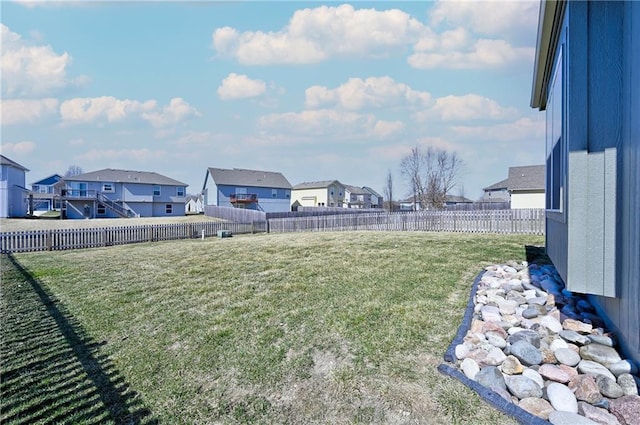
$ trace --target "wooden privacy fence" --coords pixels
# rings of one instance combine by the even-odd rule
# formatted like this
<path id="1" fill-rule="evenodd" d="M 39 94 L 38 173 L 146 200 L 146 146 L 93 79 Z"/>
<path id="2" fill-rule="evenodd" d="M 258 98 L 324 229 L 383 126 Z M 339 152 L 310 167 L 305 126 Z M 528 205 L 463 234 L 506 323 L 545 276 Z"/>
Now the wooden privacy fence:
<path id="1" fill-rule="evenodd" d="M 356 214 L 272 219 L 268 220 L 268 226 L 269 232 L 338 231 L 357 230 L 403 231 L 437 231 L 481 233 L 528 234 L 544 234 L 545 228 L 545 212 L 541 209 L 515 209 L 511 210 L 459 211 L 430 211 L 406 212 L 379 214 Z"/>
<path id="2" fill-rule="evenodd" d="M 97 228 L 24 231 L 0 233 L 0 253 L 78 249 L 118 245 L 134 243 L 196 238 L 216 236 L 219 230 L 230 230 L 234 234 L 242 234 L 266 231 L 266 222 L 240 223 L 211 222 L 130 226 Z"/>

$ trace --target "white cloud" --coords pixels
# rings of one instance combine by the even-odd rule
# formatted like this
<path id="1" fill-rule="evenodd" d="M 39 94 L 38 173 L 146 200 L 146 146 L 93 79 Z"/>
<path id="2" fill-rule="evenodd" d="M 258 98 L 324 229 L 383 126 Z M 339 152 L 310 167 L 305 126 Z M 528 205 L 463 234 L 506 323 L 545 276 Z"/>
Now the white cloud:
<path id="1" fill-rule="evenodd" d="M 153 110 L 156 106 L 156 100 L 150 100 L 142 102 L 127 99 L 123 100 L 108 96 L 93 98 L 75 98 L 63 102 L 60 107 L 60 113 L 64 125 L 91 123 L 96 121 L 101 122 L 105 120 L 110 123 L 123 120 L 128 117 L 147 111 Z"/>
<path id="2" fill-rule="evenodd" d="M 50 98 L 35 100 L 0 100 L 1 119 L 2 125 L 8 125 L 26 123 L 33 123 L 46 116 L 57 112 L 58 100 Z"/>
<path id="3" fill-rule="evenodd" d="M 403 124 L 398 122 L 390 122 L 377 120 L 373 115 L 325 109 L 309 110 L 296 113 L 292 112 L 279 114 L 271 114 L 259 118 L 258 123 L 259 129 L 267 134 L 273 133 L 286 134 L 293 136 L 301 136 L 305 138 L 317 136 L 329 136 L 339 139 L 366 139 L 371 137 L 382 138 L 389 137 L 404 128 Z"/>
<path id="4" fill-rule="evenodd" d="M 440 46 L 432 51 L 418 51 L 408 57 L 408 62 L 412 67 L 420 69 L 448 68 L 455 69 L 475 69 L 498 68 L 503 66 L 517 64 L 523 62 L 528 63 L 534 61 L 535 47 L 515 47 L 504 40 L 480 39 L 465 47 L 459 46 L 459 50 L 449 50 Z"/>
<path id="5" fill-rule="evenodd" d="M 445 121 L 465 121 L 481 119 L 492 119 L 496 120 L 509 119 L 513 119 L 518 116 L 517 108 L 500 106 L 495 100 L 474 94 L 468 94 L 463 96 L 447 96 L 436 99 L 434 105 L 430 108 L 424 111 L 414 114 L 414 118 L 418 121 L 425 121 L 430 118 L 434 118 Z"/>
<path id="6" fill-rule="evenodd" d="M 513 122 L 489 126 L 460 126 L 452 127 L 453 132 L 465 138 L 472 139 L 476 141 L 488 140 L 509 142 L 511 141 L 529 139 L 538 139 L 542 142 L 544 140 L 545 128 L 545 124 L 544 120 L 534 120 L 525 116 Z"/>
<path id="7" fill-rule="evenodd" d="M 219 97 L 223 100 L 239 99 L 255 97 L 259 96 L 265 93 L 266 89 L 266 85 L 264 81 L 260 80 L 254 80 L 245 75 L 239 75 L 231 72 L 222 82 L 217 91 Z"/>
<path id="8" fill-rule="evenodd" d="M 8 155 L 6 156 L 15 155 L 23 155 L 28 154 L 34 151 L 36 147 L 35 143 L 31 141 L 23 141 L 15 143 L 7 143 L 3 142 L 0 146 L 3 155 Z"/>
<path id="9" fill-rule="evenodd" d="M 68 144 L 71 146 L 77 147 L 78 146 L 82 146 L 84 143 L 84 139 L 80 138 L 77 138 L 69 140 Z"/>
<path id="10" fill-rule="evenodd" d="M 349 57 L 387 57 L 418 39 L 425 29 L 424 25 L 403 11 L 396 9 L 381 11 L 373 9 L 361 9 L 355 10 L 353 6 L 346 4 L 336 7 L 323 6 L 312 9 L 296 10 L 286 27 L 276 32 L 249 31 L 241 33 L 231 27 L 217 28 L 213 34 L 213 47 L 220 56 L 236 58 L 241 64 L 254 65 L 273 64 L 277 63 L 302 64 L 318 63 L 334 56 Z"/>
<path id="11" fill-rule="evenodd" d="M 5 24 L 0 24 L 2 84 L 2 95 L 7 96 L 38 96 L 50 94 L 69 85 L 77 85 L 86 82 L 86 76 L 74 80 L 67 77 L 67 69 L 71 63 L 71 56 L 67 53 L 57 54 L 50 45 L 36 45 L 23 39 L 19 34 L 12 32 Z"/>
<path id="12" fill-rule="evenodd" d="M 474 32 L 489 35 L 509 36 L 515 33 L 532 32 L 537 26 L 539 1 L 508 1 L 500 0 L 488 1 L 438 1 L 430 13 L 430 23 L 435 26 L 442 24 L 469 28 Z"/>
<path id="13" fill-rule="evenodd" d="M 209 132 L 199 132 L 191 131 L 177 139 L 173 144 L 179 146 L 188 147 L 208 145 L 214 141 L 214 136 Z"/>
<path id="14" fill-rule="evenodd" d="M 181 98 L 173 98 L 168 106 L 165 106 L 161 112 L 144 112 L 142 115 L 143 119 L 147 120 L 155 127 L 166 127 L 175 125 L 185 119 L 193 116 L 198 117 L 202 114 Z"/>
<path id="15" fill-rule="evenodd" d="M 395 82 L 391 77 L 386 76 L 382 77 L 370 77 L 364 80 L 360 78 L 351 78 L 345 83 L 334 89 L 330 89 L 323 86 L 312 86 L 305 91 L 305 104 L 307 108 L 316 108 L 331 105 L 336 105 L 343 109 L 352 110 L 358 110 L 370 107 L 381 108 L 385 107 L 415 105 L 424 106 L 430 103 L 431 95 L 427 92 L 420 92 L 412 89 L 405 84 Z"/>

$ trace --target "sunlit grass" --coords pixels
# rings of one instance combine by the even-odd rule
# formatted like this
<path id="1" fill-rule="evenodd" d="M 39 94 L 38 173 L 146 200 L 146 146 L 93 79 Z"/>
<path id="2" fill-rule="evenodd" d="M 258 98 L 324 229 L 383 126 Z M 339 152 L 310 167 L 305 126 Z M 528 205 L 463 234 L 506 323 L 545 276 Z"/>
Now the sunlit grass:
<path id="1" fill-rule="evenodd" d="M 162 423 L 436 423 L 514 423 L 483 403 L 463 385 L 438 373 L 436 369 L 462 318 L 471 283 L 484 264 L 525 259 L 525 244 L 542 244 L 542 237 L 423 233 L 347 232 L 262 235 L 133 245 L 89 250 L 15 255 L 19 262 L 59 301 L 93 341 L 102 342 L 96 353 L 105 356 L 151 414 Z M 17 283 L 12 279 L 3 278 L 3 293 Z M 28 410 L 30 401 L 27 397 L 20 406 Z M 3 325 L 3 339 L 12 332 Z M 5 303 L 22 303 L 9 297 Z"/>

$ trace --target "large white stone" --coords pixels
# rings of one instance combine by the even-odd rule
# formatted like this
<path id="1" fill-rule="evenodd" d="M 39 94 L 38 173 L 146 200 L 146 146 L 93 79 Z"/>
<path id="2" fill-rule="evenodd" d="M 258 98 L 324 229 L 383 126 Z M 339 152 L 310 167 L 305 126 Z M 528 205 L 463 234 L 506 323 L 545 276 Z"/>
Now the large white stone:
<path id="1" fill-rule="evenodd" d="M 550 383 L 547 388 L 547 396 L 551 404 L 556 410 L 577 413 L 578 411 L 578 407 L 577 400 L 573 392 L 565 385 L 557 383 Z"/>
<path id="2" fill-rule="evenodd" d="M 470 379 L 474 380 L 476 375 L 480 370 L 478 363 L 474 360 L 470 358 L 465 358 L 462 362 L 460 366 L 464 374 Z"/>
<path id="3" fill-rule="evenodd" d="M 540 324 L 543 326 L 556 333 L 560 333 L 563 329 L 562 324 L 556 319 L 551 316 L 545 316 L 541 318 Z"/>
<path id="4" fill-rule="evenodd" d="M 563 411 L 555 411 L 549 414 L 549 422 L 554 425 L 599 425 L 598 423 L 576 413 Z"/>
<path id="5" fill-rule="evenodd" d="M 599 363 L 589 360 L 581 360 L 578 365 L 578 369 L 581 373 L 585 373 L 591 375 L 595 377 L 599 375 L 602 375 L 615 381 L 616 379 L 614 375 L 605 367 Z"/>

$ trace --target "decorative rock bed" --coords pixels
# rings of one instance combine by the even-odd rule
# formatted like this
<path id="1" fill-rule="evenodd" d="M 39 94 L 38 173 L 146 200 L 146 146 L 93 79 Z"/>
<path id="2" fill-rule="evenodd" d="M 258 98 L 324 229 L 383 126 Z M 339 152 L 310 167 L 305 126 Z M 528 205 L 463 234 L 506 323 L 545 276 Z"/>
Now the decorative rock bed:
<path id="1" fill-rule="evenodd" d="M 544 262 L 512 263 L 487 267 L 476 279 L 465 317 L 456 337 L 445 355 L 446 364 L 440 366 L 439 371 L 456 378 L 476 391 L 488 402 L 524 424 L 587 424 L 640 425 L 640 405 L 638 369 L 632 361 L 622 358 L 618 351 L 615 337 L 605 329 L 604 323 L 584 296 L 567 291 L 562 280 L 553 266 Z"/>

